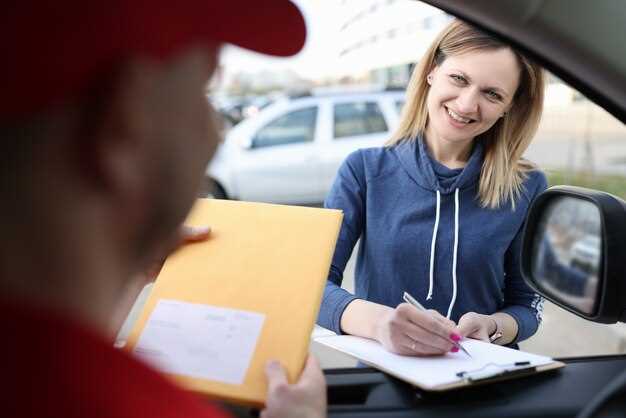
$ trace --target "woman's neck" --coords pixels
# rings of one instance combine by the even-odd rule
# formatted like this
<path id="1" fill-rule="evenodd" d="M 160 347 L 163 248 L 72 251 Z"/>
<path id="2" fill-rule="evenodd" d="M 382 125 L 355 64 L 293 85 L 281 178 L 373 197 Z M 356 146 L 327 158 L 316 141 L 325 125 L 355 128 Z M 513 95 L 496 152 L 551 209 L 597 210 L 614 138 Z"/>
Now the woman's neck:
<path id="1" fill-rule="evenodd" d="M 431 157 L 441 164 L 452 169 L 464 167 L 470 158 L 474 142 L 473 138 L 469 139 L 466 141 L 448 141 L 444 139 L 438 138 L 433 133 L 429 133 L 427 128 L 424 138 L 425 143 Z"/>

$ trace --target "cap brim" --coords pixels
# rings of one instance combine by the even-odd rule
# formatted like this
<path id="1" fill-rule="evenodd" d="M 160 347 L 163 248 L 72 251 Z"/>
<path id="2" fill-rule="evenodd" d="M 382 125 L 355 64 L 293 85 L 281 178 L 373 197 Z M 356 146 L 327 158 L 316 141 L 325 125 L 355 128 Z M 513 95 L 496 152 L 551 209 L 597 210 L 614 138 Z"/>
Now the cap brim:
<path id="1" fill-rule="evenodd" d="M 258 52 L 278 56 L 290 56 L 296 54 L 303 48 L 306 37 L 306 28 L 304 19 L 298 7 L 289 1 L 285 0 L 259 1 L 253 3 L 256 7 L 250 8 L 251 1 L 242 0 L 226 0 L 216 2 L 221 4 L 215 7 L 224 18 L 218 22 L 211 22 L 215 26 L 213 32 L 218 41 L 229 43 Z"/>

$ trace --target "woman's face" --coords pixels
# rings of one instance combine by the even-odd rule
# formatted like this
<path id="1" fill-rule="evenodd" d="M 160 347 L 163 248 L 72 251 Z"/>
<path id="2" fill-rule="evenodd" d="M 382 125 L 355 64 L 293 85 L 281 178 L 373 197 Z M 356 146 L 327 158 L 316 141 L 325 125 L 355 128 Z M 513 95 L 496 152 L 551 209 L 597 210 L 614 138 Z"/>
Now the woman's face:
<path id="1" fill-rule="evenodd" d="M 441 65 L 434 68 L 429 75 L 428 82 L 431 86 L 427 98 L 428 119 L 426 134 L 430 141 L 441 141 L 451 143 L 467 142 L 491 128 L 502 115 L 509 108 L 519 82 L 520 70 L 516 57 L 510 49 L 503 48 L 496 50 L 474 51 L 447 57 Z"/>

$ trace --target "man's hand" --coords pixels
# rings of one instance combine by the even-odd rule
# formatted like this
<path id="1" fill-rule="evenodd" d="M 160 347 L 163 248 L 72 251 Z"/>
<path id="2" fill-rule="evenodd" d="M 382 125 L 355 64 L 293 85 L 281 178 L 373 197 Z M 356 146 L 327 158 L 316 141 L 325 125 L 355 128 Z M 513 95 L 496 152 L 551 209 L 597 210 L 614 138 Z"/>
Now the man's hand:
<path id="1" fill-rule="evenodd" d="M 204 241 L 210 236 L 211 229 L 207 226 L 195 227 L 185 225 L 181 225 L 177 232 L 176 236 L 173 240 L 171 245 L 166 248 L 165 252 L 157 257 L 153 265 L 149 267 L 145 274 L 146 280 L 147 282 L 152 281 L 158 276 L 165 261 L 169 255 L 184 245 L 192 243 Z"/>
<path id="2" fill-rule="evenodd" d="M 321 418 L 326 416 L 327 401 L 326 396 L 326 385 L 324 376 L 317 361 L 310 355 L 298 382 L 294 384 L 289 384 L 284 370 L 278 362 L 274 361 L 268 363 L 265 370 L 268 381 L 268 393 L 266 407 L 261 413 L 261 418 Z"/>
<path id="3" fill-rule="evenodd" d="M 166 251 L 155 258 L 155 262 L 143 273 L 137 274 L 130 279 L 120 295 L 115 311 L 111 313 L 110 328 L 112 335 L 116 335 L 119 331 L 129 313 L 139 294 L 146 285 L 154 280 L 158 275 L 167 257 L 173 252 L 185 244 L 198 242 L 206 240 L 210 234 L 210 227 L 193 227 L 182 225 L 178 230 L 172 244 L 168 246 Z"/>
<path id="4" fill-rule="evenodd" d="M 488 337 L 496 331 L 497 325 L 494 319 L 488 315 L 484 315 L 473 312 L 468 312 L 461 317 L 459 321 L 458 327 L 462 336 L 487 342 L 491 342 Z"/>

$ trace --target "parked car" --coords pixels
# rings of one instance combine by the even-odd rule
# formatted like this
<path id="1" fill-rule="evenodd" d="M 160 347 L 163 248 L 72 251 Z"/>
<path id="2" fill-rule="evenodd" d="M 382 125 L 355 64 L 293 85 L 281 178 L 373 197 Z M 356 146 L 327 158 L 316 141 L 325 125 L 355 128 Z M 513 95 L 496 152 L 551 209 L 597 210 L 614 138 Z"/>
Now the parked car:
<path id="1" fill-rule="evenodd" d="M 571 266 L 586 272 L 593 272 L 597 273 L 599 267 L 601 247 L 601 238 L 597 235 L 587 235 L 574 243 L 571 250 L 572 257 L 570 261 Z"/>
<path id="2" fill-rule="evenodd" d="M 205 192 L 213 197 L 255 201 L 295 204 L 321 203 L 330 188 L 338 168 L 347 155 L 358 148 L 380 146 L 386 141 L 398 122 L 399 112 L 404 102 L 404 91 L 384 91 L 318 94 L 282 99 L 259 111 L 255 116 L 244 120 L 229 131 L 223 144 L 207 170 Z"/>

